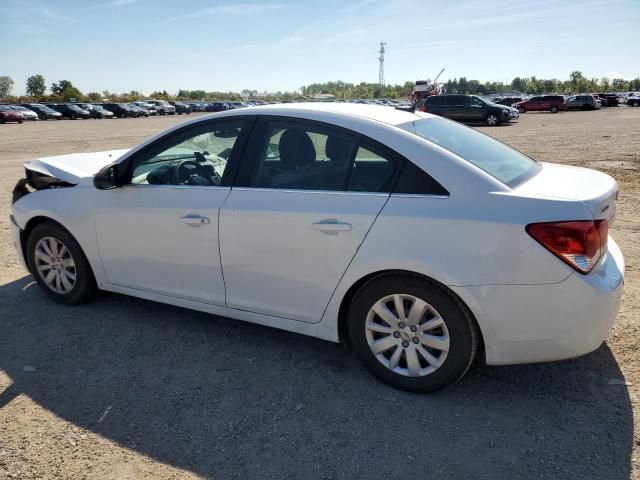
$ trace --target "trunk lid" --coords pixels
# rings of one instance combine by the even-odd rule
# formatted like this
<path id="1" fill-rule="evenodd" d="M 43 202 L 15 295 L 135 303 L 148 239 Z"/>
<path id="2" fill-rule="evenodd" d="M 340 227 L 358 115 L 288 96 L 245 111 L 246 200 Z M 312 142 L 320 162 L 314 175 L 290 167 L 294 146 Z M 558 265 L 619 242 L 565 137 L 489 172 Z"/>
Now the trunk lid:
<path id="1" fill-rule="evenodd" d="M 594 220 L 608 219 L 610 225 L 614 217 L 618 192 L 618 185 L 612 177 L 604 173 L 590 169 L 566 165 L 543 163 L 539 173 L 524 183 L 515 188 L 518 195 L 522 195 L 578 201 L 583 202 L 592 214 Z"/>
<path id="2" fill-rule="evenodd" d="M 39 158 L 29 161 L 24 165 L 26 170 L 55 178 L 71 184 L 77 184 L 83 179 L 93 177 L 101 168 L 114 162 L 129 150 L 126 149 L 97 152 L 73 154 Z"/>

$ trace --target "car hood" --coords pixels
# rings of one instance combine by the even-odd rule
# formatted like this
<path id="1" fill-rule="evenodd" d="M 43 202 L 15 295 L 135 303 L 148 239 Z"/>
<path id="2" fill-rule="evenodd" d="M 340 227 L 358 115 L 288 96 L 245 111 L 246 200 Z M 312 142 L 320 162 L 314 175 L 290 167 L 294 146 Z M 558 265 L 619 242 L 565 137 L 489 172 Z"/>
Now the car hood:
<path id="1" fill-rule="evenodd" d="M 114 162 L 130 150 L 126 149 L 97 152 L 72 154 L 46 157 L 31 160 L 25 164 L 25 169 L 30 170 L 48 176 L 54 177 L 65 182 L 73 184 L 78 184 L 84 179 L 91 179 L 101 168 Z"/>

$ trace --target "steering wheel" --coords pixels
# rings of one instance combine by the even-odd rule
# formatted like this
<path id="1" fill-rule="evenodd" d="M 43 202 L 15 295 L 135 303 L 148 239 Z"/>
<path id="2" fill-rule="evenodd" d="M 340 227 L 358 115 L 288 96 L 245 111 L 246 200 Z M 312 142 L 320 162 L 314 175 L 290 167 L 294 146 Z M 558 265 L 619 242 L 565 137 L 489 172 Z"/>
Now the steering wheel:
<path id="1" fill-rule="evenodd" d="M 204 166 L 194 160 L 183 160 L 176 166 L 175 170 L 176 184 L 190 184 L 191 179 L 197 176 L 203 177 L 208 183 L 208 185 L 215 185 L 212 177 Z"/>

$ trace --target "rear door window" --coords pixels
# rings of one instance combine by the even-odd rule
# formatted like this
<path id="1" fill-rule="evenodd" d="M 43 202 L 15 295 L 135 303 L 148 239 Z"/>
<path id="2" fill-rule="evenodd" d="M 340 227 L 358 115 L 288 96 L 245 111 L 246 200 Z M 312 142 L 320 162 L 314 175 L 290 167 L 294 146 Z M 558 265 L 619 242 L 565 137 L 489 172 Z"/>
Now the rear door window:
<path id="1" fill-rule="evenodd" d="M 248 182 L 248 187 L 291 190 L 320 190 L 360 192 L 390 192 L 401 166 L 402 161 L 357 134 L 327 125 L 290 121 L 270 120 L 266 122 L 264 136 L 256 143 L 257 157 Z"/>

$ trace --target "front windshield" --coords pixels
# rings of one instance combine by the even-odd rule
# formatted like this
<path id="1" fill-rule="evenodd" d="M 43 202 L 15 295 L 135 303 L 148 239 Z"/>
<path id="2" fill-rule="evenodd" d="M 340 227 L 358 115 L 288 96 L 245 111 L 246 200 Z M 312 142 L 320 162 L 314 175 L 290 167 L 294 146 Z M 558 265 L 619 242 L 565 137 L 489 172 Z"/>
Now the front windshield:
<path id="1" fill-rule="evenodd" d="M 510 147 L 492 138 L 464 125 L 439 117 L 433 117 L 412 122 L 410 131 L 423 138 L 444 148 L 476 166 L 510 187 L 514 187 L 534 175 L 541 168 L 539 163 Z"/>

